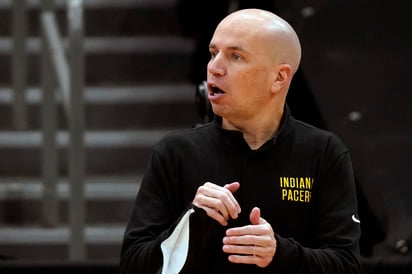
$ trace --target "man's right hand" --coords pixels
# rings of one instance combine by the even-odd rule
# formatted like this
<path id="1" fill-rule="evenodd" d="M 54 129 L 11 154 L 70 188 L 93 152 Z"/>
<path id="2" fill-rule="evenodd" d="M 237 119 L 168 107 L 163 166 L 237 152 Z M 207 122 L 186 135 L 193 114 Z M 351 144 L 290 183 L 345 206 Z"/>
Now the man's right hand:
<path id="1" fill-rule="evenodd" d="M 194 206 L 201 208 L 205 210 L 208 216 L 218 221 L 221 225 L 226 226 L 228 223 L 229 218 L 236 219 L 241 211 L 240 207 L 236 199 L 234 198 L 233 193 L 239 189 L 240 185 L 237 181 L 226 185 L 222 187 L 217 185 L 210 182 L 206 182 L 206 183 L 199 187 L 194 198 L 193 203 Z"/>

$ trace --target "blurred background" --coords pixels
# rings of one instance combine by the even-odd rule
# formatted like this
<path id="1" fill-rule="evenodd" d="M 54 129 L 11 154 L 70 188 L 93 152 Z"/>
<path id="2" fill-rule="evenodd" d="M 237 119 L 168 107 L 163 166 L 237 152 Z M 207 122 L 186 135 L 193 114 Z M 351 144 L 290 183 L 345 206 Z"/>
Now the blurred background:
<path id="1" fill-rule="evenodd" d="M 301 39 L 303 51 L 302 62 L 288 96 L 288 103 L 294 117 L 338 134 L 351 151 L 357 182 L 362 231 L 361 248 L 363 273 L 412 273 L 412 77 L 412 54 L 411 1 L 321 0 L 207 0 L 0 0 L 0 273 L 27 273 L 40 270 L 44 273 L 116 273 L 123 233 L 152 147 L 164 134 L 176 129 L 192 127 L 213 119 L 202 89 L 202 82 L 206 77 L 206 64 L 209 57 L 208 43 L 217 22 L 232 10 L 254 7 L 270 10 L 285 18 L 296 30 Z"/>

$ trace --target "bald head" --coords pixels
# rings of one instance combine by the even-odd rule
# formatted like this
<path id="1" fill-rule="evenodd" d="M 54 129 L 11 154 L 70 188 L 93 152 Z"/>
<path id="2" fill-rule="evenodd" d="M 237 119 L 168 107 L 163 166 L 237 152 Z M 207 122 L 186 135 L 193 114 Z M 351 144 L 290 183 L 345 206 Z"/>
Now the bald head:
<path id="1" fill-rule="evenodd" d="M 268 58 L 270 58 L 277 62 L 291 65 L 291 67 L 294 74 L 299 67 L 301 56 L 301 48 L 298 36 L 290 24 L 280 17 L 268 11 L 257 9 L 241 9 L 230 14 L 222 20 L 216 29 L 216 31 L 227 29 L 231 31 L 240 32 L 244 37 L 248 36 L 260 43 L 262 47 L 264 47 Z"/>

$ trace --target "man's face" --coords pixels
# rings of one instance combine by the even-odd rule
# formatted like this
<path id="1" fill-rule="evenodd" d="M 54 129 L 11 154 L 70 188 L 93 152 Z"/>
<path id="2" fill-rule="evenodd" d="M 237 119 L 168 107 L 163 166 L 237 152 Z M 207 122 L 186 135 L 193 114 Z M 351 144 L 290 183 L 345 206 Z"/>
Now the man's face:
<path id="1" fill-rule="evenodd" d="M 264 110 L 268 103 L 274 72 L 273 60 L 270 60 L 269 55 L 268 42 L 265 43 L 262 31 L 258 29 L 252 29 L 248 26 L 244 26 L 241 22 L 226 22 L 218 26 L 212 39 L 210 45 L 211 58 L 208 64 L 207 75 L 209 94 L 209 99 L 216 114 L 228 120 L 235 122 L 249 119 L 253 116 Z"/>

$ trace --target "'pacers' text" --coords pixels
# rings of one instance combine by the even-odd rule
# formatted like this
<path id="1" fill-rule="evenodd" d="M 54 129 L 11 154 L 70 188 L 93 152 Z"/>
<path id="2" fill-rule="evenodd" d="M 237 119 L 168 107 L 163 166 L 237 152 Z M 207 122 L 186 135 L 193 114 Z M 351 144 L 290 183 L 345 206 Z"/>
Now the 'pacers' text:
<path id="1" fill-rule="evenodd" d="M 308 203 L 311 199 L 311 192 L 313 184 L 314 179 L 309 177 L 280 177 L 280 184 L 282 199 L 283 200 Z"/>

